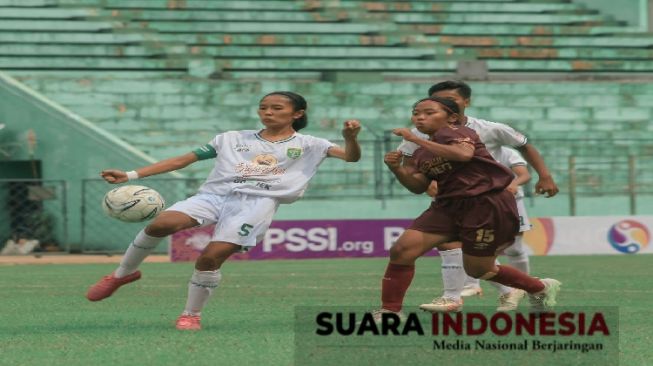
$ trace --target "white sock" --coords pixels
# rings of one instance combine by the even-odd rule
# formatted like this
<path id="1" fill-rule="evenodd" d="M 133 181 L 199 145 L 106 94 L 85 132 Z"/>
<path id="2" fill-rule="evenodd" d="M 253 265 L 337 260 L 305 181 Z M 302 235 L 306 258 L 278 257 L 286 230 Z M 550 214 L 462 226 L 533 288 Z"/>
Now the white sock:
<path id="1" fill-rule="evenodd" d="M 114 277 L 119 278 L 124 277 L 135 272 L 143 261 L 151 252 L 164 238 L 154 237 L 148 235 L 142 230 L 141 230 L 130 245 L 123 257 L 118 268 L 114 272 Z"/>
<path id="2" fill-rule="evenodd" d="M 522 236 L 517 236 L 514 243 L 509 247 L 505 250 L 505 255 L 507 256 L 509 264 L 519 270 L 527 274 L 530 273 L 530 268 L 529 257 L 527 253 L 523 248 Z"/>
<path id="3" fill-rule="evenodd" d="M 510 287 L 501 284 L 493 281 L 487 281 L 485 282 L 489 282 L 492 286 L 496 288 L 500 294 L 500 295 L 504 295 L 513 291 L 514 289 Z M 500 263 L 497 258 L 497 260 L 495 260 L 495 264 L 498 266 Z"/>
<path id="4" fill-rule="evenodd" d="M 467 275 L 465 279 L 464 286 L 465 287 L 476 287 L 476 288 L 480 287 L 480 280 Z"/>
<path id="5" fill-rule="evenodd" d="M 442 279 L 443 277 L 444 292 L 443 296 L 457 300 L 460 300 L 461 296 L 460 295 L 464 285 L 466 274 L 463 266 L 462 249 L 453 249 L 438 252 L 442 259 L 441 265 Z"/>
<path id="6" fill-rule="evenodd" d="M 218 287 L 222 277 L 220 270 L 219 269 L 214 271 L 201 271 L 195 270 L 189 282 L 188 289 L 188 296 L 185 308 L 182 314 L 187 315 L 199 316 L 203 308 L 212 294 L 213 290 Z"/>

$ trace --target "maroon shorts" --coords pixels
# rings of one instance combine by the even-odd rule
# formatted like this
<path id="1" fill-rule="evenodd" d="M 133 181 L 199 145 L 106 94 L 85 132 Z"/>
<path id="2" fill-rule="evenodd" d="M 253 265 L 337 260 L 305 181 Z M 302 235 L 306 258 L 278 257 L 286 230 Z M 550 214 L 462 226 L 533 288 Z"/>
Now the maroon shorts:
<path id="1" fill-rule="evenodd" d="M 519 217 L 514 195 L 507 191 L 490 192 L 477 196 L 467 198 L 438 200 L 432 203 L 430 207 L 417 218 L 413 222 L 409 228 L 417 231 L 435 234 L 447 235 L 463 243 L 463 253 L 474 256 L 494 256 L 514 241 L 515 236 L 519 231 Z"/>

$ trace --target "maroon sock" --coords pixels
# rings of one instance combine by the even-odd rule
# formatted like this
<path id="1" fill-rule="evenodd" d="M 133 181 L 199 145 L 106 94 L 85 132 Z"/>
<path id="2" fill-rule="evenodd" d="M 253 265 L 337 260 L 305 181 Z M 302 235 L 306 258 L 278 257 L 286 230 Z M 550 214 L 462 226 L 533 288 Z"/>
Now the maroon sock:
<path id="1" fill-rule="evenodd" d="M 385 309 L 397 312 L 401 310 L 405 294 L 412 281 L 415 270 L 415 265 L 402 265 L 389 263 L 386 269 L 386 271 L 382 280 L 382 307 Z"/>
<path id="2" fill-rule="evenodd" d="M 529 293 L 535 293 L 544 290 L 544 284 L 538 279 L 516 269 L 514 267 L 498 265 L 499 270 L 497 274 L 488 280 L 491 281 L 496 282 L 506 286 L 521 289 Z"/>

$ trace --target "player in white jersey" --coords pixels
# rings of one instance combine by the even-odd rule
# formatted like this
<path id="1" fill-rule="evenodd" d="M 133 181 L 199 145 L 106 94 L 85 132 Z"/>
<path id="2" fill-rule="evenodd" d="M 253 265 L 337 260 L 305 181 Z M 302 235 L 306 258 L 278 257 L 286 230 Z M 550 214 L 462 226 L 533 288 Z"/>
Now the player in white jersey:
<path id="1" fill-rule="evenodd" d="M 459 107 L 462 122 L 467 126 L 475 130 L 490 153 L 494 156 L 498 156 L 502 146 L 512 147 L 518 150 L 537 172 L 539 179 L 535 186 L 535 194 L 546 194 L 547 198 L 558 194 L 558 188 L 537 149 L 529 143 L 526 137 L 509 126 L 501 123 L 492 122 L 465 115 L 465 108 L 470 105 L 472 91 L 468 84 L 461 81 L 446 81 L 430 86 L 427 95 L 452 99 Z M 434 299 L 432 303 L 435 309 L 451 309 L 458 310 L 462 308 L 462 300 L 458 294 L 462 291 L 463 284 L 459 280 L 464 272 L 462 265 L 462 251 L 454 246 L 449 249 L 439 251 L 442 258 L 442 271 L 445 290 L 451 296 Z M 417 149 L 417 145 L 404 140 L 398 149 L 404 156 L 404 164 L 410 165 L 412 153 Z"/>
<path id="2" fill-rule="evenodd" d="M 87 297 L 90 301 L 98 301 L 110 296 L 122 285 L 138 280 L 141 276 L 138 266 L 164 237 L 187 228 L 215 224 L 215 229 L 210 242 L 196 261 L 195 269 L 188 286 L 188 297 L 185 308 L 177 320 L 176 327 L 181 330 L 200 330 L 200 312 L 221 280 L 220 267 L 231 254 L 254 246 L 263 237 L 280 203 L 290 203 L 300 198 L 321 163 L 329 156 L 354 163 L 360 159 L 360 148 L 357 139 L 361 124 L 356 120 L 347 120 L 342 131 L 346 147 L 340 147 L 324 139 L 298 133 L 307 123 L 306 111 L 307 105 L 303 97 L 291 92 L 273 92 L 263 97 L 259 104 L 258 115 L 264 128 L 260 130 L 229 131 L 218 135 L 207 144 L 192 152 L 143 167 L 135 171 L 105 170 L 100 174 L 108 183 L 122 183 L 132 179 L 178 170 L 200 160 L 215 158 L 215 166 L 197 194 L 168 208 L 136 236 L 126 252 L 118 268 L 111 274 L 104 277 L 88 290 Z"/>

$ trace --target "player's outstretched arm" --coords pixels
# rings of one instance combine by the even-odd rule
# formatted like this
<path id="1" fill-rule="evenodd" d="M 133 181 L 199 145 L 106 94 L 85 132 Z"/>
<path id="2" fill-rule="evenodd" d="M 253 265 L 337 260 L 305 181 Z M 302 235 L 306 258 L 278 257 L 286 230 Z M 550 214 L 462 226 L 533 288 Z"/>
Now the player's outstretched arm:
<path id="1" fill-rule="evenodd" d="M 103 170 L 100 175 L 106 182 L 114 184 L 126 182 L 131 179 L 140 178 L 173 171 L 181 169 L 197 161 L 198 161 L 198 156 L 192 152 L 183 155 L 163 160 L 153 164 L 137 169 L 135 177 L 128 177 L 128 173 L 117 169 L 111 169 Z"/>
<path id="2" fill-rule="evenodd" d="M 538 150 L 534 146 L 527 142 L 526 144 L 518 148 L 519 151 L 530 165 L 535 169 L 538 174 L 538 181 L 535 186 L 535 194 L 546 194 L 548 198 L 555 196 L 559 191 L 559 190 L 554 180 Z"/>
<path id="3" fill-rule="evenodd" d="M 408 128 L 399 128 L 392 131 L 395 135 L 400 136 L 406 140 L 414 143 L 438 156 L 451 161 L 467 161 L 471 160 L 474 154 L 474 147 L 473 143 L 456 143 L 447 145 L 434 142 L 417 137 Z"/>
<path id="4" fill-rule="evenodd" d="M 396 177 L 401 184 L 411 192 L 417 194 L 423 194 L 428 188 L 430 182 L 424 175 L 420 173 L 412 166 L 402 166 L 402 153 L 399 151 L 391 151 L 386 154 L 384 158 L 384 162 Z"/>
<path id="5" fill-rule="evenodd" d="M 360 146 L 357 140 L 357 136 L 361 128 L 359 120 L 348 120 L 344 122 L 342 133 L 345 143 L 345 147 L 344 149 L 338 146 L 334 146 L 328 150 L 328 156 L 338 158 L 350 162 L 356 162 L 360 160 L 361 154 Z"/>

